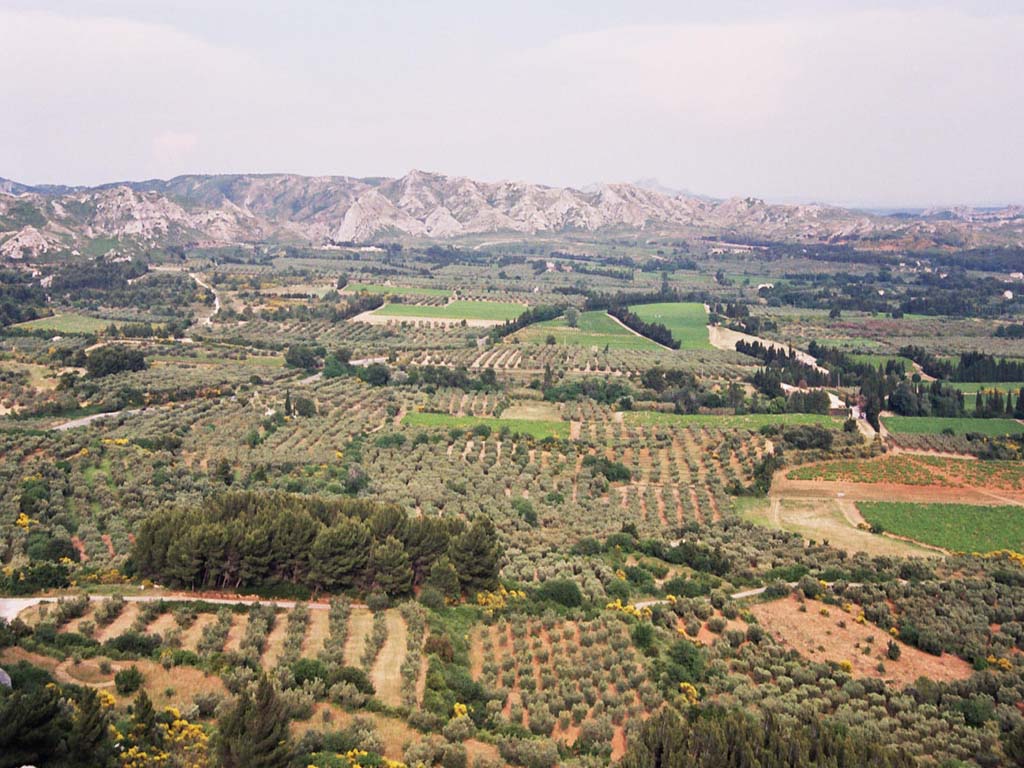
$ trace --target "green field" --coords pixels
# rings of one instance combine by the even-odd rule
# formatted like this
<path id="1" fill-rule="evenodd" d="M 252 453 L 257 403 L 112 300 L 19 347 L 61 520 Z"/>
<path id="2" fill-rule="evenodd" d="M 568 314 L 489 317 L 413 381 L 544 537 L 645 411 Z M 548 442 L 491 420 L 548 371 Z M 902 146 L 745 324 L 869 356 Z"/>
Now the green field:
<path id="1" fill-rule="evenodd" d="M 523 305 L 509 302 L 454 301 L 442 306 L 425 306 L 388 303 L 374 313 L 383 316 L 453 319 L 504 321 L 516 318 L 527 308 Z"/>
<path id="2" fill-rule="evenodd" d="M 629 310 L 645 321 L 665 325 L 671 332 L 673 337 L 680 342 L 680 349 L 711 349 L 707 327 L 708 317 L 703 305 L 699 303 L 657 303 L 631 306 Z"/>
<path id="3" fill-rule="evenodd" d="M 969 432 L 978 433 L 989 436 L 1000 436 L 1009 434 L 1024 433 L 1024 425 L 1012 419 L 992 419 L 890 416 L 882 419 L 884 427 L 894 434 L 940 434 L 947 429 L 952 429 L 955 435 L 963 435 Z"/>
<path id="4" fill-rule="evenodd" d="M 1024 506 L 986 506 L 962 504 L 925 504 L 890 502 L 858 502 L 857 507 L 868 522 L 894 534 L 950 550 L 964 552 L 985 552 L 1004 549 L 1024 552 Z"/>
<path id="5" fill-rule="evenodd" d="M 446 414 L 419 412 L 410 412 L 403 418 L 402 424 L 407 426 L 450 429 L 457 428 L 468 430 L 478 425 L 488 425 L 495 433 L 506 427 L 512 432 L 528 435 L 540 439 L 547 437 L 556 437 L 568 439 L 570 430 L 569 422 L 559 421 L 522 419 L 506 419 L 490 417 L 464 416 L 455 416 Z"/>
<path id="6" fill-rule="evenodd" d="M 1008 391 L 1012 391 L 1015 395 L 1021 388 L 1024 388 L 1024 382 L 951 382 L 950 386 L 966 394 L 971 393 L 975 393 L 983 389 L 987 391 L 996 390 L 1000 391 L 1005 395 Z"/>
<path id="7" fill-rule="evenodd" d="M 374 284 L 348 283 L 343 290 L 347 292 L 364 292 L 373 294 L 394 295 L 432 296 L 443 297 L 451 295 L 452 290 L 403 286 L 390 286 Z"/>
<path id="8" fill-rule="evenodd" d="M 545 343 L 549 335 L 554 337 L 557 344 L 615 349 L 656 349 L 660 348 L 656 343 L 633 332 L 602 311 L 580 312 L 577 328 L 570 328 L 563 317 L 531 325 L 518 333 L 517 337 L 523 342 Z"/>
<path id="9" fill-rule="evenodd" d="M 682 427 L 713 427 L 727 429 L 744 429 L 755 431 L 768 424 L 799 425 L 812 424 L 838 428 L 842 422 L 827 415 L 794 413 L 780 414 L 714 415 L 698 414 L 676 414 L 651 411 L 629 411 L 624 414 L 624 421 L 628 424 L 647 426 L 668 425 Z"/>
<path id="10" fill-rule="evenodd" d="M 11 327 L 27 330 L 43 330 L 66 334 L 88 334 L 101 332 L 107 328 L 112 321 L 83 315 L 75 313 L 65 313 L 37 319 L 17 324 Z"/>
<path id="11" fill-rule="evenodd" d="M 950 386 L 964 393 L 964 407 L 968 412 L 972 412 L 976 406 L 978 390 L 989 392 L 996 390 L 1000 392 L 1005 396 L 1011 392 L 1015 400 L 1022 387 L 1024 387 L 1024 382 L 953 382 Z"/>
<path id="12" fill-rule="evenodd" d="M 905 371 L 910 375 L 915 372 L 913 361 L 907 358 L 895 355 L 853 353 L 848 356 L 857 363 L 868 364 L 875 366 L 884 366 L 890 361 L 903 363 Z"/>

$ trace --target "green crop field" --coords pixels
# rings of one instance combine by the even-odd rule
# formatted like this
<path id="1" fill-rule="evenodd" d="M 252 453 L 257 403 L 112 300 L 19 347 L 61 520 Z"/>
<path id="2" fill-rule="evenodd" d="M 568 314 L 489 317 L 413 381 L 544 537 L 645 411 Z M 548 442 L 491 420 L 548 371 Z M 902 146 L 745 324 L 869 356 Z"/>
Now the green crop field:
<path id="1" fill-rule="evenodd" d="M 375 284 L 348 283 L 343 290 L 347 292 L 364 292 L 374 294 L 395 295 L 433 296 L 442 297 L 451 295 L 452 291 L 443 289 L 403 286 L 391 286 Z"/>
<path id="2" fill-rule="evenodd" d="M 997 390 L 1006 393 L 1011 390 L 1015 395 L 1022 388 L 1024 388 L 1024 382 L 953 382 L 949 385 L 965 394 L 972 393 L 976 393 L 980 390 L 987 390 L 985 391 Z"/>
<path id="3" fill-rule="evenodd" d="M 884 427 L 894 434 L 941 434 L 943 430 L 951 429 L 957 436 L 972 432 L 990 436 L 1024 433 L 1024 425 L 1012 419 L 991 419 L 889 416 L 882 419 Z"/>
<path id="4" fill-rule="evenodd" d="M 577 328 L 571 328 L 566 323 L 564 317 L 531 325 L 519 332 L 517 336 L 521 341 L 539 343 L 544 343 L 549 335 L 554 337 L 557 344 L 615 349 L 660 349 L 659 345 L 652 341 L 635 333 L 622 325 L 603 311 L 580 312 Z"/>
<path id="5" fill-rule="evenodd" d="M 904 369 L 908 374 L 912 374 L 915 370 L 913 361 L 908 358 L 895 355 L 873 354 L 854 353 L 849 355 L 852 360 L 858 363 L 869 364 L 875 366 L 885 366 L 889 361 L 903 363 Z"/>
<path id="6" fill-rule="evenodd" d="M 422 412 L 407 413 L 402 421 L 403 425 L 419 427 L 452 429 L 457 428 L 468 430 L 480 425 L 489 426 L 495 433 L 506 427 L 513 433 L 525 434 L 540 439 L 547 437 L 556 437 L 568 439 L 570 427 L 569 422 L 559 421 L 522 419 L 506 419 L 490 417 L 464 416 Z"/>
<path id="7" fill-rule="evenodd" d="M 407 304 L 386 304 L 374 313 L 378 315 L 401 317 L 417 317 L 424 318 L 482 320 L 504 321 L 516 318 L 527 308 L 523 305 L 509 302 L 454 301 L 442 306 L 423 306 Z"/>
<path id="8" fill-rule="evenodd" d="M 630 310 L 646 322 L 659 323 L 666 326 L 671 332 L 673 337 L 680 342 L 681 349 L 711 349 L 707 327 L 708 317 L 703 305 L 699 303 L 657 303 L 631 306 Z"/>
<path id="9" fill-rule="evenodd" d="M 66 313 L 36 319 L 18 324 L 12 327 L 27 330 L 43 330 L 66 334 L 87 334 L 100 332 L 108 328 L 112 321 L 74 313 Z"/>
<path id="10" fill-rule="evenodd" d="M 839 428 L 841 421 L 827 415 L 794 413 L 784 414 L 756 414 L 734 415 L 677 414 L 649 411 L 631 411 L 624 414 L 624 422 L 644 426 L 670 425 L 682 427 L 714 427 L 726 429 L 746 429 L 752 431 L 769 424 L 800 425 L 811 424 Z"/>
<path id="11" fill-rule="evenodd" d="M 923 504 L 896 502 L 858 502 L 857 507 L 868 522 L 889 532 L 946 549 L 964 552 L 985 552 L 1004 549 L 1015 551 L 1024 551 L 1024 506 L 986 506 L 962 504 Z"/>

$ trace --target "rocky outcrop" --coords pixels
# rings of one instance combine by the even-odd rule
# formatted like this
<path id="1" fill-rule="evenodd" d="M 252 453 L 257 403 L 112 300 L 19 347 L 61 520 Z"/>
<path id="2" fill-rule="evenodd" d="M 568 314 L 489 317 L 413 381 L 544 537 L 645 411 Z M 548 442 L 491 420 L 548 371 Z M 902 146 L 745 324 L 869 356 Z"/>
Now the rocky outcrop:
<path id="1" fill-rule="evenodd" d="M 1017 208 L 994 210 L 945 209 L 916 216 L 881 216 L 824 205 L 772 205 L 751 196 L 719 200 L 668 191 L 653 184 L 602 184 L 582 190 L 508 181 L 486 182 L 414 170 L 399 179 L 332 176 L 262 175 L 184 176 L 165 181 L 128 182 L 93 188 L 31 187 L 0 179 L 0 247 L 5 258 L 26 258 L 55 249 L 77 247 L 81 240 L 108 238 L 145 247 L 194 243 L 234 243 L 273 240 L 323 244 L 327 242 L 364 242 L 402 237 L 448 239 L 495 233 L 522 235 L 629 231 L 696 236 L 707 235 L 798 242 L 902 242 L 974 245 L 1024 242 L 1024 210 Z"/>

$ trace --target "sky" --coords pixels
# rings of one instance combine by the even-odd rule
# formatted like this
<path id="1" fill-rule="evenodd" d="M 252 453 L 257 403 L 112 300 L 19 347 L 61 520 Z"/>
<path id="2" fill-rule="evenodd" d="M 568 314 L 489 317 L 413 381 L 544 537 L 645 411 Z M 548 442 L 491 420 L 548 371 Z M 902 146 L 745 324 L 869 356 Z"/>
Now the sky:
<path id="1" fill-rule="evenodd" d="M 492 181 L 506 179 L 570 186 L 654 178 L 667 187 L 718 197 L 753 196 L 777 202 L 816 202 L 879 207 L 1024 203 L 1024 1 L 924 2 L 701 1 L 459 0 L 0 0 L 0 106 L 0 176 L 27 183 L 91 184 L 193 173 L 291 172 L 312 175 L 399 176 L 414 168 Z"/>

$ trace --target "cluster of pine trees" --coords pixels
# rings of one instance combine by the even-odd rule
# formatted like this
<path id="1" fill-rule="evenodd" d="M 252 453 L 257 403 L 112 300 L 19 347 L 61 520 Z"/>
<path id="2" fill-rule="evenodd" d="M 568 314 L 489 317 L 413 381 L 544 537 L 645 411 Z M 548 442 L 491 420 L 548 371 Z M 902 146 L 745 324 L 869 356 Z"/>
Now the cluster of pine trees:
<path id="1" fill-rule="evenodd" d="M 409 595 L 416 584 L 429 583 L 446 595 L 470 594 L 496 585 L 502 552 L 493 523 L 483 516 L 466 525 L 462 520 L 431 517 L 410 518 L 402 509 L 362 499 L 332 499 L 280 493 L 231 492 L 194 504 L 154 512 L 139 528 L 132 557 L 138 575 L 173 586 L 200 589 L 266 588 L 287 583 L 324 591 L 379 591 L 393 598 Z"/>

